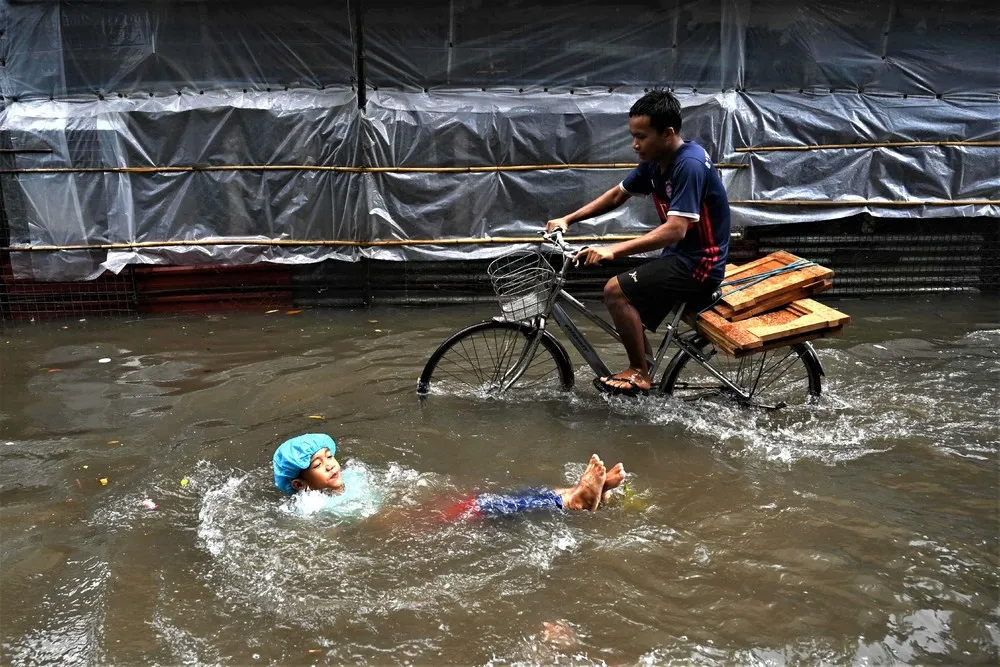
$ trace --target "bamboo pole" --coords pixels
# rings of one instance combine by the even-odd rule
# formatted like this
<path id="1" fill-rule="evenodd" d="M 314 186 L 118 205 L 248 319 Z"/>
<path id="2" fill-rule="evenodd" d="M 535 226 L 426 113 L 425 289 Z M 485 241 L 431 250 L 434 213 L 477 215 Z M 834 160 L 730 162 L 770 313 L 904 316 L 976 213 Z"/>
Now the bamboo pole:
<path id="1" fill-rule="evenodd" d="M 864 200 L 751 200 L 729 200 L 730 205 L 766 206 L 837 207 L 844 207 L 865 206 L 877 208 L 882 207 L 939 206 L 969 206 L 1000 205 L 1000 200 L 979 199 L 961 200 L 917 200 L 895 201 Z"/>
<path id="2" fill-rule="evenodd" d="M 526 237 L 451 238 L 445 239 L 397 239 L 364 241 L 346 240 L 243 239 L 233 238 L 218 239 L 177 240 L 48 246 L 0 246 L 0 250 L 13 252 L 32 251 L 109 250 L 173 247 L 244 246 L 305 247 L 372 247 L 486 245 L 536 243 L 542 243 L 541 237 Z M 864 206 L 881 207 L 936 206 L 971 206 L 1000 205 L 1000 200 L 979 199 L 975 200 L 913 200 L 909 201 L 835 200 L 824 201 L 812 200 L 731 200 L 729 204 L 754 206 L 845 207 Z M 625 235 L 585 236 L 566 238 L 569 242 L 584 243 L 616 242 L 638 238 L 639 234 Z M 733 236 L 737 238 L 741 235 L 735 231 Z"/>
<path id="3" fill-rule="evenodd" d="M 231 238 L 219 239 L 179 240 L 50 246 L 27 246 L 19 247 L 11 246 L 0 248 L 6 251 L 49 251 L 90 250 L 112 250 L 173 247 L 240 246 L 319 247 L 381 247 L 439 245 L 444 246 L 467 245 L 534 244 L 543 242 L 540 236 L 524 237 L 457 238 L 441 239 L 398 239 L 363 241 L 343 240 L 246 239 Z M 638 234 L 624 235 L 587 236 L 565 238 L 567 242 L 579 243 L 614 242 L 638 238 Z"/>
<path id="4" fill-rule="evenodd" d="M 125 167 L 56 167 L 34 168 L 8 168 L 0 169 L 0 173 L 9 174 L 111 173 L 134 173 L 138 174 L 231 171 L 307 171 L 353 173 L 470 173 L 517 172 L 549 170 L 570 170 L 630 169 L 636 167 L 636 163 L 571 163 L 569 164 L 477 166 L 461 167 L 376 167 L 354 166 L 292 165 L 201 165 L 179 166 Z M 736 163 L 717 163 L 716 168 L 733 169 L 745 168 L 749 165 Z"/>
<path id="5" fill-rule="evenodd" d="M 766 152 L 789 151 L 809 151 L 820 150 L 907 147 L 956 146 L 985 147 L 1000 147 L 1000 141 L 913 141 L 911 142 L 879 142 L 792 146 L 765 146 L 736 148 L 734 152 Z"/>

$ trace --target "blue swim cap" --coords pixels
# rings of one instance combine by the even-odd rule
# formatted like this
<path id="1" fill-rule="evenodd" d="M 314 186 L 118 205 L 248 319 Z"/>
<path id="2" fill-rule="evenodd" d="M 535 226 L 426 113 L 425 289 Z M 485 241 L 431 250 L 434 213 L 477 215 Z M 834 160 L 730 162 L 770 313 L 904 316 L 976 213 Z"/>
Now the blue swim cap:
<path id="1" fill-rule="evenodd" d="M 308 468 L 313 455 L 325 448 L 329 448 L 332 457 L 336 451 L 336 442 L 327 434 L 305 434 L 288 439 L 278 447 L 273 456 L 273 467 L 275 484 L 282 493 L 291 495 L 295 492 L 290 482 L 299 476 L 300 472 Z"/>

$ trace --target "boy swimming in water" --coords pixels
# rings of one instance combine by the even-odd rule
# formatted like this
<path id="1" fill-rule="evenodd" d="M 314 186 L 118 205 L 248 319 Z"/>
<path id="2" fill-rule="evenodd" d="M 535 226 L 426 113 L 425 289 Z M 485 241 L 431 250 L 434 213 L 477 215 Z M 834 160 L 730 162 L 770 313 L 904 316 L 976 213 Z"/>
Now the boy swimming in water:
<path id="1" fill-rule="evenodd" d="M 584 472 L 575 486 L 567 488 L 534 488 L 508 493 L 486 493 L 477 495 L 445 511 L 446 518 L 506 515 L 529 511 L 548 510 L 582 510 L 595 511 L 602 501 L 607 502 L 610 492 L 622 484 L 626 475 L 621 462 L 608 470 L 596 453 L 591 458 Z M 279 446 L 273 456 L 274 481 L 279 490 L 288 495 L 310 490 L 323 491 L 338 499 L 348 504 L 356 496 L 366 494 L 367 478 L 361 471 L 343 470 L 335 457 L 337 443 L 327 434 L 306 434 L 289 439 Z"/>

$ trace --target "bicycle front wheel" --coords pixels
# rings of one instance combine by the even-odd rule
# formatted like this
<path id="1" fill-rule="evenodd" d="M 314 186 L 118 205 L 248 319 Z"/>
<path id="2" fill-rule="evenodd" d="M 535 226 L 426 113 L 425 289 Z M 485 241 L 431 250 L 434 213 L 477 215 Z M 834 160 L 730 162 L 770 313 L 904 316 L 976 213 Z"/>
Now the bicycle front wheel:
<path id="1" fill-rule="evenodd" d="M 432 392 L 465 394 L 483 396 L 495 395 L 501 391 L 509 375 L 526 354 L 528 347 L 537 334 L 537 330 L 521 322 L 499 321 L 495 320 L 475 324 L 452 335 L 431 355 L 418 381 L 418 394 L 425 395 Z M 568 391 L 573 385 L 573 372 L 566 350 L 547 332 L 543 332 L 524 371 L 516 383 L 516 388 L 554 388 Z"/>
<path id="2" fill-rule="evenodd" d="M 815 402 L 820 395 L 822 370 L 813 350 L 808 344 L 797 344 L 737 359 L 718 352 L 712 343 L 699 336 L 693 342 L 712 366 L 736 386 L 750 396 L 745 400 L 707 370 L 689 354 L 682 350 L 672 359 L 664 375 L 661 387 L 664 392 L 684 400 L 693 400 L 717 398 L 734 399 L 756 407 L 779 408 Z"/>

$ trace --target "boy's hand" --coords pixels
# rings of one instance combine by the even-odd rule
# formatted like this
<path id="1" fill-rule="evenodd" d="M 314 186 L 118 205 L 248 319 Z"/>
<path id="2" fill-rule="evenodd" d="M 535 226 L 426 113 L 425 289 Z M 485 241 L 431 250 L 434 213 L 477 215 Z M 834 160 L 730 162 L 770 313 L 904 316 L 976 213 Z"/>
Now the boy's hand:
<path id="1" fill-rule="evenodd" d="M 547 222 L 545 232 L 549 233 L 557 229 L 561 229 L 564 233 L 568 232 L 569 223 L 564 216 L 559 218 L 552 219 Z"/>
<path id="2" fill-rule="evenodd" d="M 595 265 L 602 261 L 610 261 L 615 259 L 615 254 L 610 247 L 591 247 L 583 250 L 574 257 L 574 261 L 586 265 Z"/>

